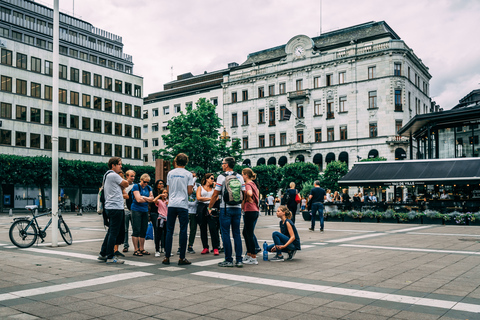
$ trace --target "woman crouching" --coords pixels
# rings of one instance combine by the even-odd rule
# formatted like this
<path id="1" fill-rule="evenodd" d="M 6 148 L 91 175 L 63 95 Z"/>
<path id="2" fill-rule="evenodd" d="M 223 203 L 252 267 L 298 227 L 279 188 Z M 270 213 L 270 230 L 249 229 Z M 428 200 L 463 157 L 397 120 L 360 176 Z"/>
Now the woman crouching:
<path id="1" fill-rule="evenodd" d="M 270 252 L 277 252 L 274 258 L 270 259 L 270 261 L 284 261 L 284 256 L 283 258 L 282 252 L 288 253 L 288 258 L 285 260 L 292 260 L 297 250 L 301 250 L 300 239 L 296 228 L 294 224 L 291 220 L 292 214 L 286 206 L 280 206 L 276 212 L 277 217 L 281 219 L 280 224 L 280 232 L 277 231 L 273 232 L 272 237 L 275 244 L 268 246 L 267 250 Z"/>

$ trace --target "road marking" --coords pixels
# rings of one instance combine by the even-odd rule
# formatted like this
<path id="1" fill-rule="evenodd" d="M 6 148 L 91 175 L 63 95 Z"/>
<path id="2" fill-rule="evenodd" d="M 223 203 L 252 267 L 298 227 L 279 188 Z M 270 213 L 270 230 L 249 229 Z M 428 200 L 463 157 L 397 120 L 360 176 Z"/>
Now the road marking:
<path id="1" fill-rule="evenodd" d="M 185 268 L 170 266 L 172 267 L 167 267 L 157 268 L 160 270 L 170 271 L 172 272 L 176 271 L 185 270 Z"/>
<path id="2" fill-rule="evenodd" d="M 311 243 L 314 245 L 327 245 L 327 243 Z"/>
<path id="3" fill-rule="evenodd" d="M 428 228 L 434 227 L 429 225 L 430 226 L 425 226 L 415 227 L 403 229 L 391 231 L 385 231 L 388 233 L 392 233 L 407 232 L 415 230 L 423 229 Z"/>
<path id="4" fill-rule="evenodd" d="M 315 245 L 301 245 L 301 248 L 304 249 L 308 248 L 315 247 Z"/>
<path id="5" fill-rule="evenodd" d="M 84 259 L 89 260 L 93 260 L 101 262 L 96 258 L 99 256 L 78 253 L 53 250 L 42 249 L 32 248 L 28 248 L 26 249 L 21 249 L 24 251 L 28 251 L 40 253 L 58 255 Z M 141 267 L 151 266 L 155 264 L 151 263 L 148 263 L 136 261 L 132 261 L 121 259 L 124 260 L 126 265 L 129 265 Z"/>
<path id="6" fill-rule="evenodd" d="M 424 252 L 441 253 L 462 254 L 475 255 L 480 255 L 480 252 L 470 251 L 462 251 L 444 250 L 432 249 L 410 248 L 392 247 L 380 246 L 364 245 L 346 244 L 342 244 L 339 246 L 350 247 L 366 248 L 375 249 L 383 249 L 388 250 L 405 251 Z"/>
<path id="7" fill-rule="evenodd" d="M 198 262 L 192 263 L 192 265 L 199 266 L 208 266 L 216 264 L 225 260 L 224 258 L 219 258 L 221 259 L 214 259 Z"/>
<path id="8" fill-rule="evenodd" d="M 364 298 L 378 300 L 417 305 L 462 311 L 476 313 L 480 313 L 480 305 L 471 304 L 445 300 L 424 298 L 415 297 L 362 290 L 349 289 L 329 286 L 299 283 L 288 281 L 267 279 L 255 277 L 237 275 L 206 271 L 191 273 L 194 275 L 206 277 L 242 282 L 301 290 L 315 292 L 319 292 L 347 296 Z"/>
<path id="9" fill-rule="evenodd" d="M 10 293 L 0 294 L 0 301 L 3 301 L 38 295 L 42 295 L 46 293 L 51 293 L 74 289 L 81 288 L 109 283 L 117 282 L 125 280 L 154 275 L 153 274 L 144 272 L 130 272 L 132 273 L 115 274 L 115 275 L 103 277 L 63 284 L 44 287 L 11 292 Z"/>
<path id="10" fill-rule="evenodd" d="M 459 234 L 441 233 L 428 233 L 412 232 L 408 232 L 408 234 L 422 235 L 426 235 L 443 236 L 454 236 L 471 237 L 480 237 L 480 235 L 464 234 Z"/>
<path id="11" fill-rule="evenodd" d="M 95 242 L 102 241 L 105 239 L 101 238 L 103 239 L 93 239 L 81 240 L 77 240 L 73 241 L 77 244 L 80 243 Z M 51 247 L 52 245 L 52 243 L 38 243 L 33 247 Z M 4 247 L 6 248 L 17 248 L 16 246 L 12 245 L 8 246 Z M 66 243 L 64 242 L 58 242 L 59 245 L 66 245 Z"/>
<path id="12" fill-rule="evenodd" d="M 382 236 L 387 234 L 385 233 L 376 233 L 374 234 L 369 234 L 358 236 L 351 237 L 333 240 L 326 240 L 326 242 L 331 243 L 338 243 L 356 240 L 364 239 L 368 238 Z"/>

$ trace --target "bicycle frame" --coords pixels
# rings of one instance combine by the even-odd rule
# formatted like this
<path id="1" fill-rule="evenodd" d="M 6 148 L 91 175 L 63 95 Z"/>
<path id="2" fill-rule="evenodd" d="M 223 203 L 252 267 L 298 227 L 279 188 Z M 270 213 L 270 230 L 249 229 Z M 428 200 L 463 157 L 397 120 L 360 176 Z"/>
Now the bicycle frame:
<path id="1" fill-rule="evenodd" d="M 50 218 L 50 219 L 46 225 L 43 230 L 41 228 L 37 220 L 37 218 L 47 215 L 52 214 L 51 210 L 50 212 L 40 214 L 36 215 L 33 211 L 32 214 L 33 218 L 32 219 L 25 229 L 25 231 L 29 231 L 27 230 L 33 225 L 36 227 L 39 232 L 39 236 L 42 240 L 42 243 L 46 235 L 46 231 L 51 224 L 52 222 L 52 218 Z M 14 218 L 14 221 L 23 219 L 27 218 L 30 219 L 30 217 L 20 217 L 18 218 Z M 61 217 L 60 213 L 58 217 Z"/>

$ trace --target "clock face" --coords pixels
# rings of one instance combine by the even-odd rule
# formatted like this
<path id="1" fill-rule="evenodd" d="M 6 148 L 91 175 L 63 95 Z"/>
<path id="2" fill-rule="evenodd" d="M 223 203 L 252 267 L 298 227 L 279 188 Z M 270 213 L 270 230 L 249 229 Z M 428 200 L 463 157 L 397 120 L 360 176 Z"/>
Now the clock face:
<path id="1" fill-rule="evenodd" d="M 294 53 L 297 57 L 298 57 L 303 55 L 304 53 L 304 48 L 301 46 L 297 46 L 296 48 L 295 46 Z"/>

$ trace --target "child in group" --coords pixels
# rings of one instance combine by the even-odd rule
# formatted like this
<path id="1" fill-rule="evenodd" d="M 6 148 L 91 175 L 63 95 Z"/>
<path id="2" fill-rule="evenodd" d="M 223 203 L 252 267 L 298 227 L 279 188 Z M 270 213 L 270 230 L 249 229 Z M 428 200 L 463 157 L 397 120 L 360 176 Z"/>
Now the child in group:
<path id="1" fill-rule="evenodd" d="M 301 211 L 304 211 L 306 208 L 307 201 L 304 196 L 303 198 L 302 196 L 301 201 Z"/>
<path id="2" fill-rule="evenodd" d="M 168 199 L 168 194 L 167 189 L 163 188 L 164 189 L 160 189 L 159 195 L 153 200 L 158 209 L 158 217 L 157 221 L 151 221 L 154 225 L 155 229 L 155 247 L 158 248 L 161 241 L 161 251 L 156 251 L 155 257 L 160 257 L 160 252 L 164 253 L 166 230 L 166 224 L 168 209 L 167 211 Z"/>
<path id="3" fill-rule="evenodd" d="M 274 258 L 270 259 L 270 261 L 284 261 L 284 256 L 283 258 L 282 252 L 287 252 L 289 257 L 285 260 L 292 260 L 297 250 L 301 250 L 300 239 L 296 228 L 294 224 L 291 220 L 292 214 L 288 209 L 287 206 L 280 206 L 276 212 L 277 217 L 281 219 L 280 224 L 280 232 L 277 231 L 273 232 L 272 236 L 274 243 L 273 245 L 269 245 L 266 249 L 270 252 L 277 252 Z"/>

